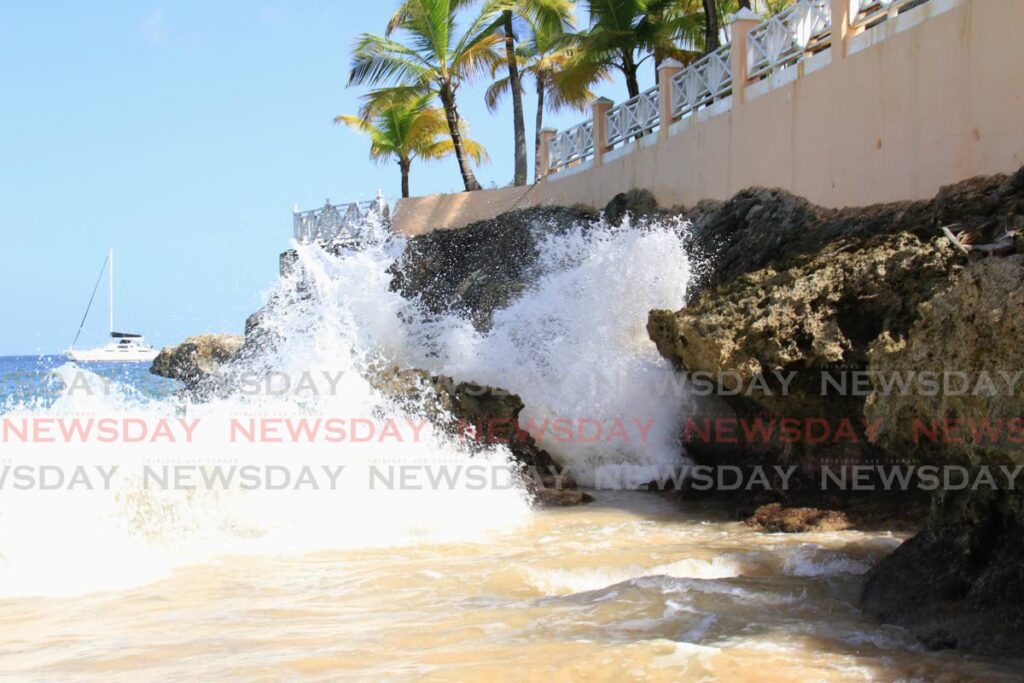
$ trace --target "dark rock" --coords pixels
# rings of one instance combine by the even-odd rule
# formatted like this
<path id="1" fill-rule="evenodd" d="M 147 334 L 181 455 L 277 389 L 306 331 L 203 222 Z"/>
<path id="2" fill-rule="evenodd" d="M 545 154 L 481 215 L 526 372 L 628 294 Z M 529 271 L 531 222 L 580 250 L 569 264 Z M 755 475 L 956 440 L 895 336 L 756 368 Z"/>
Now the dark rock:
<path id="1" fill-rule="evenodd" d="M 516 300 L 534 279 L 540 241 L 546 233 L 565 231 L 575 225 L 588 223 L 597 216 L 580 208 L 532 208 L 512 212 L 456 230 L 440 231 L 409 239 L 404 253 L 392 268 L 392 288 L 407 298 L 416 299 L 432 314 L 453 313 L 468 318 L 480 330 L 489 330 L 494 311 L 505 307 Z"/>
<path id="2" fill-rule="evenodd" d="M 619 226 L 627 215 L 634 219 L 642 218 L 657 215 L 660 211 L 658 204 L 654 196 L 648 189 L 633 189 L 626 192 L 617 194 L 609 201 L 604 210 L 605 219 L 612 225 Z"/>
<path id="3" fill-rule="evenodd" d="M 228 334 L 204 334 L 190 337 L 177 346 L 164 348 L 154 360 L 150 370 L 152 374 L 181 381 L 185 384 L 187 390 L 195 390 L 202 381 L 216 373 L 220 367 L 231 360 L 241 350 L 244 340 L 243 336 Z"/>
<path id="4" fill-rule="evenodd" d="M 502 389 L 468 382 L 455 382 L 452 377 L 432 375 L 422 370 L 393 368 L 373 369 L 367 375 L 373 386 L 405 407 L 415 410 L 451 433 L 466 439 L 472 446 L 499 445 L 507 446 L 513 457 L 522 467 L 522 473 L 528 488 L 539 503 L 546 505 L 573 505 L 592 501 L 592 496 L 579 491 L 571 474 L 559 467 L 548 452 L 539 447 L 532 435 L 519 427 L 518 418 L 524 406 L 520 397 Z"/>
<path id="5" fill-rule="evenodd" d="M 674 208 L 692 222 L 692 227 L 685 235 L 687 250 L 698 266 L 696 277 L 688 289 L 688 298 L 695 299 L 704 289 L 769 266 L 782 270 L 821 253 L 830 246 L 854 249 L 876 236 L 907 233 L 925 242 L 937 238 L 941 226 L 955 225 L 954 232 L 967 231 L 973 234 L 977 243 L 994 242 L 1013 226 L 1013 217 L 1024 212 L 1024 175 L 1019 171 L 1011 177 L 1000 175 L 970 179 L 944 188 L 932 199 L 836 209 L 819 207 L 779 189 L 751 188 L 740 192 L 727 201 L 704 201 L 690 209 Z"/>
<path id="6" fill-rule="evenodd" d="M 1019 495 L 985 491 L 951 493 L 938 500 L 927 528 L 900 546 L 869 573 L 862 595 L 862 604 L 865 610 L 879 620 L 907 628 L 932 649 L 960 648 L 987 654 L 1019 655 L 1024 649 L 1024 553 L 1023 498 Z"/>

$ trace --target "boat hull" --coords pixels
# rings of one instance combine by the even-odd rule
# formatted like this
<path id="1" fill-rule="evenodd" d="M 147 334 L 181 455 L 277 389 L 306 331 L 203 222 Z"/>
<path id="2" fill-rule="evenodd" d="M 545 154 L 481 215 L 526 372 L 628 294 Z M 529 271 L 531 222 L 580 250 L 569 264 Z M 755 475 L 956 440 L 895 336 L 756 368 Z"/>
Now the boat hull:
<path id="1" fill-rule="evenodd" d="M 81 362 L 152 362 L 159 353 L 156 349 L 74 349 L 67 351 L 65 355 L 72 361 Z"/>

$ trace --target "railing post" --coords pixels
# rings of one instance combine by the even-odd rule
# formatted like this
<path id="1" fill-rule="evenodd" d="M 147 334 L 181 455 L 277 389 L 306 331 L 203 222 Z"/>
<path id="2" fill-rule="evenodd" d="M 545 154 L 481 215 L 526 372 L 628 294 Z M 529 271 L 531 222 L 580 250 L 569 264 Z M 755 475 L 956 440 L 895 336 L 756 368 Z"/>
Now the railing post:
<path id="1" fill-rule="evenodd" d="M 554 129 L 549 128 L 545 128 L 541 130 L 540 138 L 539 161 L 539 169 L 537 178 L 535 178 L 535 182 L 539 182 L 545 179 L 549 174 L 551 170 L 550 165 L 550 157 L 551 143 L 557 133 Z"/>
<path id="2" fill-rule="evenodd" d="M 847 38 L 850 33 L 850 0 L 831 0 L 831 41 L 832 63 L 834 64 L 841 60 L 845 59 L 847 52 Z"/>
<path id="3" fill-rule="evenodd" d="M 674 93 L 673 77 L 682 70 L 682 64 L 674 59 L 667 59 L 658 67 L 659 107 L 660 124 L 659 131 L 659 139 L 663 140 L 669 138 L 669 129 L 673 121 Z"/>
<path id="4" fill-rule="evenodd" d="M 743 8 L 733 16 L 730 31 L 732 37 L 731 50 L 732 94 L 733 107 L 742 104 L 744 100 L 744 92 L 748 82 L 749 59 L 748 40 L 748 33 L 762 22 L 762 18 L 750 9 Z"/>
<path id="5" fill-rule="evenodd" d="M 594 148 L 594 166 L 600 166 L 603 162 L 603 158 L 604 154 L 607 149 L 606 120 L 606 113 L 614 106 L 614 102 L 606 98 L 602 97 L 596 100 L 592 105 L 593 136 Z"/>

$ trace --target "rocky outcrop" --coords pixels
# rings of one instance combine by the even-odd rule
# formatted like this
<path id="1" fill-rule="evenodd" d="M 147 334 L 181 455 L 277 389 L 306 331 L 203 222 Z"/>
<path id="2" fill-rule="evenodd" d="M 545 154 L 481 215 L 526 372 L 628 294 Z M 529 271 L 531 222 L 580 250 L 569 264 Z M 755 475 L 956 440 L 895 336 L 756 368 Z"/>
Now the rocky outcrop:
<path id="1" fill-rule="evenodd" d="M 189 337 L 177 346 L 163 348 L 154 360 L 150 370 L 152 374 L 180 381 L 184 383 L 187 390 L 196 390 L 202 381 L 217 372 L 220 367 L 231 360 L 242 348 L 244 341 L 243 336 L 230 334 L 205 334 Z"/>
<path id="2" fill-rule="evenodd" d="M 964 464 L 1024 464 L 1024 421 L 1019 435 L 1012 425 L 1024 419 L 1024 255 L 1019 254 L 1001 258 L 982 258 L 967 264 L 944 290 L 919 306 L 918 317 L 905 336 L 882 335 L 869 349 L 867 364 L 883 376 L 932 378 L 943 383 L 942 391 L 908 391 L 876 389 L 866 400 L 864 411 L 866 418 L 877 426 L 875 442 L 893 452 L 916 451 L 915 457 L 934 461 L 940 458 Z M 943 429 L 943 439 L 923 438 L 939 424 Z"/>
<path id="3" fill-rule="evenodd" d="M 862 603 L 866 611 L 882 621 L 907 628 L 933 649 L 961 648 L 983 653 L 1019 655 L 1024 649 L 1024 535 L 1024 497 L 989 491 L 950 493 L 937 499 L 928 527 L 899 547 L 869 574 L 862 596 Z"/>
<path id="4" fill-rule="evenodd" d="M 1024 414 L 1024 255 L 1018 253 L 1024 228 L 1024 169 L 1015 175 L 976 179 L 943 189 L 934 200 L 838 210 L 822 209 L 778 191 L 751 189 L 724 203 L 703 203 L 689 212 L 694 228 L 684 237 L 703 261 L 685 309 L 650 312 L 648 332 L 662 354 L 686 374 L 726 375 L 746 390 L 718 397 L 740 420 L 793 420 L 802 430 L 794 440 L 687 441 L 687 454 L 701 463 L 794 464 L 805 485 L 815 486 L 823 467 L 959 466 L 971 479 L 984 468 L 1024 464 L 1024 421 L 1013 431 Z M 1004 484 L 937 495 L 926 529 L 902 546 L 871 573 L 864 595 L 864 607 L 881 619 L 907 627 L 932 646 L 1006 652 L 1018 645 L 1024 602 L 1020 551 L 1024 514 L 1020 496 Z M 818 511 L 793 509 L 789 503 L 759 508 L 749 523 L 773 530 L 802 530 L 820 518 Z M 854 438 L 811 439 L 810 423 L 834 430 L 845 422 Z M 962 378 L 966 392 L 941 385 L 949 372 Z M 918 381 L 927 376 L 940 381 L 938 393 Z M 913 494 L 895 487 L 886 504 Z"/>
<path id="5" fill-rule="evenodd" d="M 422 370 L 391 368 L 371 369 L 367 374 L 370 383 L 378 390 L 426 417 L 451 433 L 464 438 L 473 446 L 502 445 L 507 447 L 516 461 L 521 465 L 525 482 L 540 504 L 558 506 L 574 505 L 593 501 L 591 494 L 578 490 L 576 483 L 569 473 L 557 465 L 548 452 L 539 447 L 531 433 L 520 429 L 518 419 L 524 405 L 520 397 L 502 389 L 469 382 L 455 382 L 452 377 L 433 375 Z"/>
<path id="6" fill-rule="evenodd" d="M 392 268 L 392 288 L 407 298 L 417 298 L 430 313 L 453 313 L 469 319 L 480 330 L 489 330 L 494 311 L 507 306 L 518 298 L 534 278 L 541 240 L 546 233 L 563 231 L 579 223 L 587 223 L 597 215 L 584 209 L 564 208 L 531 208 L 504 214 L 492 220 L 483 221 L 458 230 L 440 231 L 409 239 L 405 252 Z"/>

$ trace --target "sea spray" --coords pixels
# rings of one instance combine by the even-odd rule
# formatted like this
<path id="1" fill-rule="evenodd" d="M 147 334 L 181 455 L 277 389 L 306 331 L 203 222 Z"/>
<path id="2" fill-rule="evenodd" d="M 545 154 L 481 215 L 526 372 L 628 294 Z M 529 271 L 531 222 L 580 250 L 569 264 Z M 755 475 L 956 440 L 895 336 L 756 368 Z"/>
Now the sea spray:
<path id="1" fill-rule="evenodd" d="M 559 439 L 553 432 L 542 444 L 585 486 L 634 488 L 684 464 L 678 429 L 689 406 L 687 383 L 678 381 L 670 364 L 659 355 L 646 333 L 647 313 L 654 308 L 677 308 L 684 300 L 691 266 L 679 235 L 689 227 L 677 219 L 613 226 L 601 221 L 541 236 L 536 279 L 518 300 L 495 314 L 492 330 L 479 334 L 467 322 L 450 320 L 435 324 L 448 326 L 439 336 L 441 361 L 422 356 L 414 360 L 461 379 L 470 379 L 514 391 L 524 400 L 523 422 L 548 425 L 550 431 L 560 417 L 602 425 L 604 438 Z M 620 424 L 626 427 L 626 437 L 607 438 L 611 429 Z"/>
<path id="2" fill-rule="evenodd" d="M 681 464 L 677 427 L 686 396 L 659 396 L 651 389 L 673 373 L 645 336 L 647 310 L 680 305 L 690 268 L 674 224 L 612 227 L 600 222 L 541 236 L 536 278 L 518 300 L 496 314 L 490 332 L 479 332 L 457 315 L 432 315 L 391 289 L 391 268 L 406 245 L 379 226 L 370 225 L 363 248 L 330 254 L 316 246 L 296 245 L 298 267 L 268 294 L 257 333 L 236 363 L 225 368 L 207 402 L 195 403 L 187 396 L 156 398 L 92 377 L 105 391 L 65 393 L 51 402 L 7 402 L 4 417 L 39 416 L 201 420 L 192 443 L 8 444 L 4 453 L 12 464 L 117 465 L 109 490 L 5 491 L 0 503 L 0 592 L 6 595 L 65 594 L 124 587 L 156 580 L 175 568 L 229 554 L 274 554 L 445 541 L 469 541 L 509 530 L 528 519 L 529 499 L 514 475 L 505 446 L 473 447 L 429 423 L 411 443 L 232 442 L 231 420 L 331 416 L 349 419 L 422 421 L 423 411 L 380 394 L 365 377 L 378 366 L 418 367 L 510 389 L 525 399 L 523 418 L 537 423 L 554 415 L 600 423 L 619 420 L 631 438 L 617 443 L 549 442 L 544 445 L 586 485 L 599 477 L 627 488 L 643 483 L 650 475 Z M 154 486 L 152 473 L 170 469 L 193 483 L 214 468 L 324 468 L 338 465 L 345 467 L 330 487 L 186 486 L 167 473 L 171 485 Z M 329 373 L 332 391 L 307 394 L 242 390 L 239 378 L 271 372 L 293 377 L 312 372 Z M 415 467 L 447 467 L 465 474 L 469 465 L 489 468 L 490 477 L 455 476 L 449 486 L 419 486 Z M 401 468 L 390 486 L 371 486 L 370 472 Z M 66 388 L 83 370 L 68 363 L 56 372 Z"/>
<path id="3" fill-rule="evenodd" d="M 230 376 L 209 402 L 193 403 L 187 396 L 153 400 L 68 363 L 56 371 L 66 388 L 80 376 L 103 391 L 64 393 L 49 405 L 9 405 L 3 417 L 130 418 L 153 422 L 183 418 L 200 421 L 191 443 L 6 443 L 4 457 L 11 465 L 58 466 L 71 473 L 82 464 L 118 467 L 110 486 L 41 491 L 38 487 L 4 490 L 0 498 L 0 595 L 60 595 L 128 587 L 159 579 L 175 568 L 231 554 L 275 554 L 433 542 L 470 541 L 510 530 L 529 518 L 529 499 L 513 474 L 506 447 L 472 448 L 424 421 L 406 401 L 400 406 L 373 389 L 361 373 L 369 362 L 398 355 L 402 328 L 396 312 L 409 304 L 388 292 L 386 270 L 396 245 L 382 242 L 363 251 L 332 258 L 315 247 L 301 247 L 304 279 L 285 278 L 268 299 L 274 302 L 263 319 L 274 339 L 232 372 L 272 369 L 289 374 L 311 369 L 342 370 L 328 393 L 301 396 L 231 391 Z M 375 440 L 356 443 L 231 441 L 231 420 L 300 418 L 333 415 L 379 424 L 388 419 L 417 426 L 414 438 L 400 444 Z M 278 474 L 287 467 L 296 483 L 304 468 L 316 472 L 341 464 L 345 469 L 330 486 L 275 486 L 268 475 L 263 484 L 246 489 L 240 478 L 229 486 L 203 486 L 203 473 L 247 467 Z M 471 465 L 491 476 L 454 479 L 451 486 L 420 486 L 406 474 L 391 486 L 370 484 L 373 468 Z"/>

